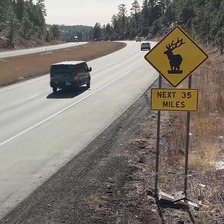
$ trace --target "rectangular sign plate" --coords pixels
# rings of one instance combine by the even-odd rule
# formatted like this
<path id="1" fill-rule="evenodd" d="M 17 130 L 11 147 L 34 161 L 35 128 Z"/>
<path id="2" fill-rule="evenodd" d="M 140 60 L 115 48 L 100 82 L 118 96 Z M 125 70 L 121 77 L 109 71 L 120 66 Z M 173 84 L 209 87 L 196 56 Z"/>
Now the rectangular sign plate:
<path id="1" fill-rule="evenodd" d="M 185 89 L 152 89 L 151 92 L 151 109 L 154 110 L 178 111 L 197 111 L 198 109 L 198 90 L 192 89 L 187 90 Z"/>

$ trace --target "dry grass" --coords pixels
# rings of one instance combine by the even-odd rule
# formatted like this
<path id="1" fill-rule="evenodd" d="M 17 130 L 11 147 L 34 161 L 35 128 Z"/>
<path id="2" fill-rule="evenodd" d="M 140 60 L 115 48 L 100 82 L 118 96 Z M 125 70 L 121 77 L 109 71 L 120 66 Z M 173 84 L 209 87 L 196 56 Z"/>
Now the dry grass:
<path id="1" fill-rule="evenodd" d="M 204 172 L 210 170 L 215 171 L 214 168 L 215 167 L 211 164 L 216 161 L 218 161 L 217 160 L 219 153 L 220 145 L 215 143 L 208 143 L 204 141 L 199 141 L 198 145 L 196 149 L 191 151 L 189 155 L 189 162 L 188 167 L 189 165 L 189 170 L 193 170 L 199 172 Z M 180 158 L 179 164 L 184 168 L 185 162 L 183 157 L 181 160 Z"/>
<path id="2" fill-rule="evenodd" d="M 132 140 L 131 143 L 134 144 L 144 144 L 148 142 L 148 139 L 143 137 L 141 138 L 137 138 Z"/>
<path id="3" fill-rule="evenodd" d="M 111 53 L 120 49 L 126 45 L 124 43 L 106 42 L 93 42 L 87 44 L 55 51 L 46 51 L 46 52 L 29 55 L 3 59 L 0 59 L 0 86 L 2 86 L 17 82 L 29 78 L 48 73 L 51 64 L 62 61 L 77 60 L 81 60 L 88 61 L 102 56 Z"/>
<path id="4" fill-rule="evenodd" d="M 193 88 L 198 89 L 199 93 L 198 99 L 199 103 L 199 108 L 197 112 L 191 112 L 190 143 L 190 155 L 189 164 L 191 168 L 195 167 L 199 167 L 206 169 L 210 167 L 210 162 L 218 161 L 222 145 L 222 136 L 224 132 L 224 118 L 223 114 L 224 110 L 224 103 L 223 99 L 224 95 L 223 87 L 224 81 L 223 75 L 224 65 L 223 61 L 224 57 L 216 54 L 210 54 L 208 60 L 192 74 L 192 80 Z M 170 120 L 170 129 L 167 134 L 169 139 L 167 153 L 169 165 L 171 164 L 176 160 L 181 161 L 181 157 L 183 156 L 185 151 L 186 131 L 186 113 L 180 112 L 167 112 Z M 181 88 L 187 88 L 187 80 L 182 84 Z M 166 123 L 164 129 L 168 128 Z M 185 165 L 181 162 L 183 166 Z"/>
<path id="5" fill-rule="evenodd" d="M 198 223 L 211 223 L 215 220 L 224 220 L 222 212 L 224 208 L 223 191 L 223 171 L 217 171 L 213 164 L 218 161 L 224 161 L 224 99 L 224 79 L 223 75 L 224 71 L 224 57 L 216 52 L 218 51 L 211 51 L 214 52 L 209 55 L 209 59 L 192 74 L 192 88 L 199 90 L 199 108 L 197 112 L 191 112 L 190 129 L 190 135 L 189 170 L 188 187 L 189 197 L 196 201 L 198 198 L 210 208 L 205 212 L 200 212 L 197 219 Z M 160 175 L 161 189 L 169 193 L 176 192 L 183 189 L 184 179 L 185 158 L 186 136 L 186 122 L 187 114 L 182 112 L 164 112 L 162 116 L 164 116 L 166 121 L 162 126 L 162 132 L 166 132 L 167 148 L 161 154 Z M 182 84 L 181 88 L 187 88 L 187 80 Z M 217 214 L 213 211 L 217 210 Z"/>
<path id="6" fill-rule="evenodd" d="M 85 199 L 85 201 L 92 209 L 96 210 L 100 210 L 106 203 L 108 199 L 106 198 L 102 198 L 102 196 L 98 194 L 92 194 L 94 193 L 90 194 L 88 198 Z"/>
<path id="7" fill-rule="evenodd" d="M 223 61 L 224 57 L 219 55 L 216 52 L 215 54 L 211 54 L 209 59 L 202 68 L 196 71 L 193 77 L 194 87 L 199 89 L 199 111 L 195 113 L 192 113 L 192 122 L 191 120 L 192 128 L 192 153 L 191 158 L 195 157 L 196 154 L 198 158 L 195 162 L 195 164 L 200 163 L 201 165 L 201 160 L 206 161 L 202 165 L 203 169 L 209 168 L 210 162 L 214 162 L 224 158 L 219 158 L 220 153 L 223 146 L 223 142 L 218 138 L 223 135 L 224 131 L 224 118 L 223 114 L 224 110 L 224 103 L 223 99 L 224 95 L 223 87 L 224 81 L 223 75 L 224 69 L 224 65 Z M 208 166 L 204 166 L 204 164 L 208 164 Z"/>

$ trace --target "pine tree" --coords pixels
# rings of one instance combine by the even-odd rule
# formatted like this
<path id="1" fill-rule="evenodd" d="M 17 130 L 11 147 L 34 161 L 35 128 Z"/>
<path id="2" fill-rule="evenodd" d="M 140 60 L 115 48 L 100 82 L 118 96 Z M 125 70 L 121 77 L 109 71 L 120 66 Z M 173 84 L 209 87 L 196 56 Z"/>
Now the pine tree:
<path id="1" fill-rule="evenodd" d="M 51 32 L 53 36 L 54 41 L 55 40 L 59 39 L 60 36 L 60 32 L 59 25 L 52 25 L 50 29 Z"/>
<path id="2" fill-rule="evenodd" d="M 100 40 L 102 37 L 102 31 L 100 23 L 96 23 L 93 28 L 93 38 L 96 40 Z"/>
<path id="3" fill-rule="evenodd" d="M 140 13 L 141 11 L 140 6 L 137 0 L 135 0 L 132 4 L 132 6 L 130 10 L 131 10 L 131 14 L 130 23 L 132 24 L 130 24 L 132 28 L 130 34 L 133 39 L 136 35 L 137 35 L 140 23 Z"/>
<path id="4" fill-rule="evenodd" d="M 45 7 L 45 0 L 37 0 L 37 6 L 40 7 L 41 11 L 43 16 L 46 16 L 47 15 Z"/>

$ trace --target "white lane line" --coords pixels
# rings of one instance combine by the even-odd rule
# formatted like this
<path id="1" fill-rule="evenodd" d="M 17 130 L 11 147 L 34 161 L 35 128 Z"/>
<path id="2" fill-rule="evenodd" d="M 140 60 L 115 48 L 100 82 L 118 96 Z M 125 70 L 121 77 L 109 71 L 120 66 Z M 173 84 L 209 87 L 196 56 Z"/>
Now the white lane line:
<path id="1" fill-rule="evenodd" d="M 23 100 L 23 102 L 29 100 L 38 96 L 42 94 L 36 94 Z"/>
<path id="2" fill-rule="evenodd" d="M 0 143 L 0 146 L 2 146 L 21 136 L 26 133 L 30 131 L 43 124 L 52 119 L 58 115 L 66 111 L 72 107 L 76 105 L 93 95 L 105 88 L 111 84 L 126 76 L 139 65 L 138 64 L 134 66 L 128 71 L 122 75 L 111 81 L 105 85 L 92 92 L 88 95 L 77 101 L 71 104 L 63 109 L 62 109 L 48 117 L 39 122 L 32 126 L 19 133 L 4 141 Z"/>
<path id="3" fill-rule="evenodd" d="M 3 89 L 0 89 L 0 93 L 13 89 L 23 86 L 27 85 L 31 83 L 39 81 L 46 78 L 45 76 L 47 75 L 47 74 L 42 77 L 33 79 L 30 81 L 24 82 L 21 84 L 14 85 L 10 87 L 3 87 Z"/>
<path id="4" fill-rule="evenodd" d="M 9 105 L 8 106 L 8 107 L 4 109 L 0 109 L 0 112 L 7 111 L 8 109 L 12 109 L 10 108 L 12 107 L 25 102 L 38 96 L 42 94 L 36 94 L 32 96 L 24 99 L 22 101 Z"/>

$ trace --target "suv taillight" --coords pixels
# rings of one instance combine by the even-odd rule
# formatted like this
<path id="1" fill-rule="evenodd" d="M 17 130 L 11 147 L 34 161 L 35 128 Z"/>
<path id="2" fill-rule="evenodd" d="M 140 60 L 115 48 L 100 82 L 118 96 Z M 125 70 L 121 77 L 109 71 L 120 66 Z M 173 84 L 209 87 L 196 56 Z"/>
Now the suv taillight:
<path id="1" fill-rule="evenodd" d="M 74 81 L 77 82 L 78 82 L 78 74 L 76 73 L 74 73 Z"/>
<path id="2" fill-rule="evenodd" d="M 50 70 L 50 78 L 52 81 L 53 77 L 53 74 Z"/>

